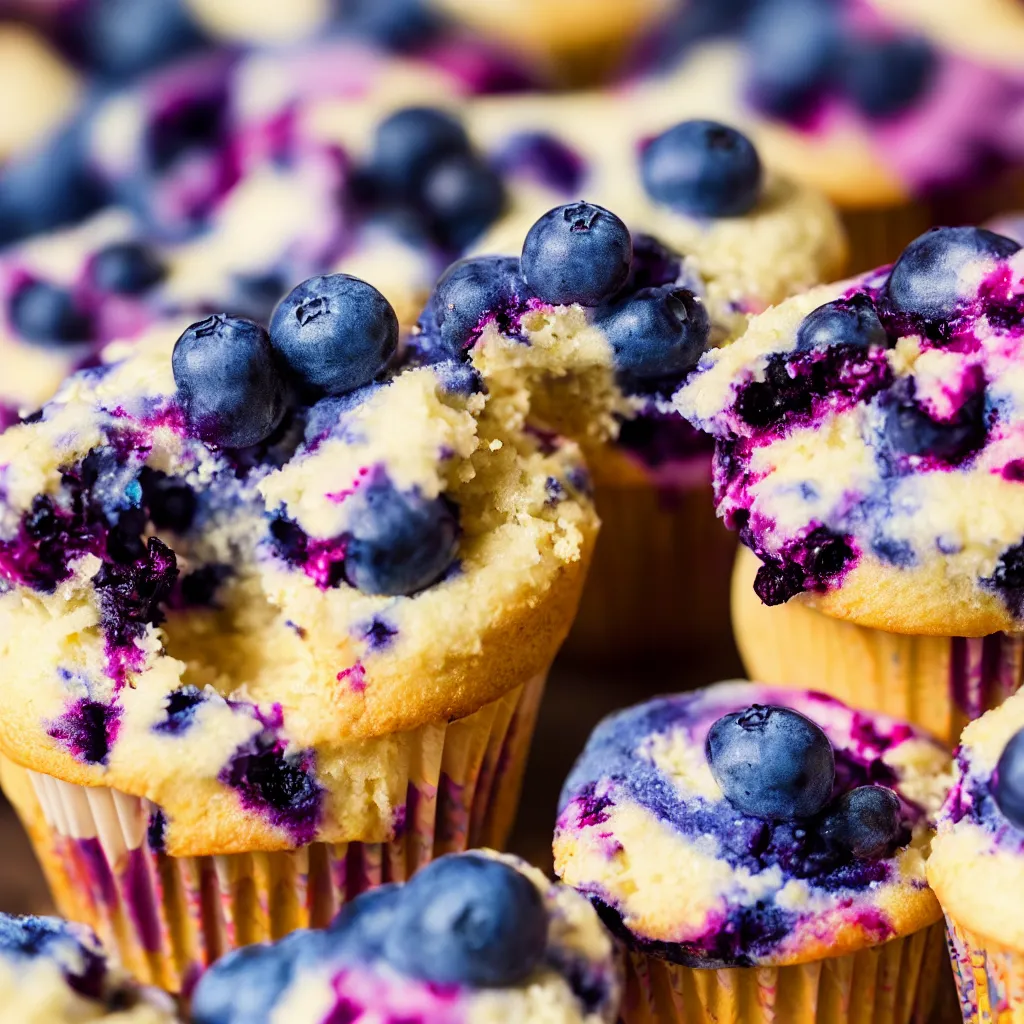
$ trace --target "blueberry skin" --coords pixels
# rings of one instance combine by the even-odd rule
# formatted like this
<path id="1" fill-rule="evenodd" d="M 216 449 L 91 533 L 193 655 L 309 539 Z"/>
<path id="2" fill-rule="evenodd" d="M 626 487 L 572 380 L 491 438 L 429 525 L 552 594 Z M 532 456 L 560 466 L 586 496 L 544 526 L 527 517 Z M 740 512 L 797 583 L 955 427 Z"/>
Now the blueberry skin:
<path id="1" fill-rule="evenodd" d="M 933 49 L 923 38 L 909 37 L 878 40 L 858 40 L 848 46 L 841 62 L 841 80 L 846 93 L 866 116 L 878 119 L 894 116 L 908 108 L 927 89 L 935 72 L 937 60 Z"/>
<path id="2" fill-rule="evenodd" d="M 286 406 L 284 385 L 275 366 L 269 337 L 262 326 L 244 318 L 217 314 L 189 327 L 176 342 L 172 357 L 172 367 L 179 399 L 191 429 L 206 442 L 220 447 L 239 448 L 258 443 L 268 437 L 282 421 Z"/>
<path id="3" fill-rule="evenodd" d="M 520 274 L 519 260 L 514 257 L 486 256 L 461 260 L 451 265 L 438 282 L 425 315 L 424 330 L 436 330 L 441 352 L 450 357 L 459 357 L 470 343 L 475 340 L 480 322 L 485 315 L 518 305 L 527 293 L 527 287 Z"/>
<path id="4" fill-rule="evenodd" d="M 803 319 L 797 333 L 797 350 L 822 349 L 842 345 L 860 348 L 867 348 L 873 345 L 888 347 L 888 339 L 884 328 L 870 299 L 863 295 L 856 295 L 849 299 L 834 300 L 816 308 Z"/>
<path id="5" fill-rule="evenodd" d="M 1019 730 L 1009 741 L 999 759 L 992 781 L 992 792 L 996 803 L 1003 814 L 1016 828 L 1024 831 L 1024 730 Z"/>
<path id="6" fill-rule="evenodd" d="M 951 462 L 959 461 L 984 445 L 987 433 L 985 418 L 984 394 L 980 392 L 964 402 L 957 414 L 950 422 L 939 422 L 932 419 L 925 410 L 911 399 L 896 399 L 886 404 L 883 432 L 888 445 L 896 452 L 912 456 L 932 456 Z"/>
<path id="7" fill-rule="evenodd" d="M 77 306 L 73 297 L 68 290 L 43 281 L 36 281 L 23 286 L 10 299 L 10 318 L 15 331 L 26 340 L 39 343 L 73 344 L 89 340 L 91 332 L 91 321 Z"/>
<path id="8" fill-rule="evenodd" d="M 669 285 L 658 288 L 644 288 L 622 301 L 601 310 L 596 319 L 612 347 L 616 369 L 628 381 L 650 381 L 682 377 L 695 367 L 706 347 L 710 333 L 710 323 L 704 304 L 692 293 L 684 289 Z"/>
<path id="9" fill-rule="evenodd" d="M 369 383 L 386 365 L 396 351 L 399 335 L 398 319 L 389 302 L 379 291 L 360 279 L 343 274 L 310 278 L 292 290 L 276 307 L 270 322 L 270 335 L 274 350 L 300 386 L 317 395 L 341 395 Z"/>
<path id="10" fill-rule="evenodd" d="M 542 962 L 547 941 L 548 921 L 543 899 L 531 881 L 515 869 L 499 861 L 472 854 L 444 856 L 421 870 L 406 886 L 392 930 L 385 941 L 385 955 L 389 963 L 402 974 L 440 985 L 465 985 L 476 989 L 518 985 Z"/>
<path id="11" fill-rule="evenodd" d="M 92 259 L 89 270 L 92 283 L 102 291 L 116 294 L 137 295 L 146 292 L 162 280 L 166 274 L 166 268 L 155 251 L 143 242 L 128 241 L 111 244 L 99 251 Z"/>
<path id="12" fill-rule="evenodd" d="M 533 225 L 527 235 L 521 255 L 521 272 L 533 292 L 543 301 L 556 305 L 576 303 L 586 306 L 595 306 L 615 293 L 626 282 L 632 257 L 632 241 L 626 225 L 614 214 L 597 205 L 581 202 L 551 209 Z"/>
<path id="13" fill-rule="evenodd" d="M 345 577 L 352 586 L 366 594 L 396 596 L 408 596 L 429 586 L 439 579 L 455 559 L 459 530 L 457 515 L 443 498 L 425 499 L 415 491 L 401 492 L 383 474 L 379 473 L 349 498 L 351 516 L 344 560 Z"/>
<path id="14" fill-rule="evenodd" d="M 484 161 L 472 154 L 456 154 L 438 162 L 427 172 L 422 182 L 419 200 L 428 231 L 439 246 L 447 251 L 458 252 L 466 249 L 501 215 L 505 205 L 505 189 L 500 175 Z"/>
<path id="15" fill-rule="evenodd" d="M 828 842 L 852 853 L 857 859 L 873 859 L 888 856 L 902 831 L 900 800 L 892 791 L 884 787 L 869 785 L 855 788 L 844 794 L 822 821 L 818 831 Z"/>
<path id="16" fill-rule="evenodd" d="M 402 899 L 403 887 L 397 884 L 386 884 L 375 889 L 369 890 L 343 906 L 328 928 L 332 958 L 365 962 L 369 962 L 382 956 L 386 939 L 395 926 L 395 919 Z"/>
<path id="17" fill-rule="evenodd" d="M 835 776 L 834 753 L 830 742 L 821 728 L 804 716 L 786 707 L 753 705 L 744 711 L 728 714 L 715 722 L 707 736 L 706 755 L 712 773 L 729 802 L 740 811 L 758 817 L 776 820 L 810 817 L 822 809 L 830 796 Z"/>
<path id="18" fill-rule="evenodd" d="M 675 125 L 649 143 L 640 156 L 642 182 L 651 198 L 680 212 L 695 217 L 731 217 L 744 215 L 756 205 L 761 192 L 762 166 L 756 149 L 747 137 L 735 129 L 714 121 L 692 120 Z"/>
<path id="19" fill-rule="evenodd" d="M 955 315 L 964 297 L 960 283 L 960 275 L 975 263 L 1008 258 L 1022 248 L 1017 242 L 982 228 L 972 227 L 940 227 L 931 229 L 910 243 L 899 257 L 890 274 L 886 288 L 889 304 L 895 312 L 920 318 L 930 322 L 948 320 Z"/>
<path id="20" fill-rule="evenodd" d="M 398 110 L 377 125 L 370 162 L 370 172 L 377 186 L 384 194 L 399 197 L 411 195 L 422 177 L 430 168 L 445 158 L 469 153 L 470 145 L 465 130 L 457 119 L 447 112 L 432 107 L 409 107 Z"/>

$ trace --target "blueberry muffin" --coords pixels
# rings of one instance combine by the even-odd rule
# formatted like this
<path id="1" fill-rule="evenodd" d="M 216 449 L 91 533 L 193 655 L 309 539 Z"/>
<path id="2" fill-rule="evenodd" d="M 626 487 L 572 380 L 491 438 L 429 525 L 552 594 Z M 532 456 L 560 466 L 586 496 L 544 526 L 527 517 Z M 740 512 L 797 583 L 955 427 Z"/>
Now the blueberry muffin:
<path id="1" fill-rule="evenodd" d="M 751 551 L 737 562 L 733 607 L 737 639 L 748 670 L 772 682 L 819 686 L 851 702 L 909 718 L 954 743 L 964 721 L 999 703 L 1021 684 L 1020 548 L 1024 531 L 1017 494 L 1020 458 L 1017 391 L 1022 269 L 1018 243 L 980 228 L 941 228 L 919 237 L 890 268 L 801 295 L 755 319 L 744 337 L 727 349 L 709 352 L 675 400 L 682 413 L 716 438 L 715 483 L 718 512 Z"/>
<path id="2" fill-rule="evenodd" d="M 597 727 L 563 787 L 554 842 L 556 872 L 563 881 L 588 896 L 629 950 L 625 1021 L 836 1022 L 851 1020 L 906 1021 L 924 1010 L 943 959 L 938 904 L 924 880 L 933 817 L 946 791 L 949 757 L 938 743 L 914 727 L 880 715 L 854 710 L 823 694 L 732 681 L 691 693 L 664 697 L 614 714 Z"/>
<path id="3" fill-rule="evenodd" d="M 344 910 L 325 932 L 299 932 L 274 945 L 250 947 L 229 955 L 204 975 L 191 1002 L 195 1024 L 251 1024 L 284 1019 L 295 1024 L 323 1024 L 340 1019 L 415 1020 L 421 1024 L 471 1024 L 502 1020 L 534 1024 L 615 1024 L 621 992 L 621 966 L 613 942 L 588 904 L 571 889 L 551 884 L 541 873 L 516 858 L 485 851 L 441 857 L 404 886 L 390 885 L 358 898 Z"/>
<path id="4" fill-rule="evenodd" d="M 0 435 L 4 488 L 0 545 L 0 649 L 13 670 L 0 694 L 5 787 L 25 821 L 62 909 L 95 925 L 131 969 L 173 988 L 224 949 L 329 918 L 338 902 L 382 880 L 404 878 L 436 852 L 505 839 L 546 671 L 572 620 L 597 526 L 577 448 L 556 438 L 507 430 L 472 368 L 452 362 L 404 368 L 396 362 L 398 318 L 380 292 L 358 279 L 336 274 L 303 282 L 280 303 L 268 330 L 251 320 L 216 313 L 180 334 L 159 327 L 133 345 L 108 347 L 102 365 L 73 375 L 37 415 Z"/>

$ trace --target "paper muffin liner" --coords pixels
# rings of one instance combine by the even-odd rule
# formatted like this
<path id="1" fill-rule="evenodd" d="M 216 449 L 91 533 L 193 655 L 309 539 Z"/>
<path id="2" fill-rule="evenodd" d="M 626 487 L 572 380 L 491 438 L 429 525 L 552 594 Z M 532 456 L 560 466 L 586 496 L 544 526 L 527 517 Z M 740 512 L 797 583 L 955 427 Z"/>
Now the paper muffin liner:
<path id="1" fill-rule="evenodd" d="M 595 500 L 602 527 L 576 619 L 563 649 L 566 657 L 579 664 L 636 663 L 638 659 L 660 665 L 688 652 L 723 649 L 730 644 L 728 579 L 736 545 L 735 536 L 716 518 L 711 490 L 706 483 L 691 487 L 597 486 Z"/>
<path id="2" fill-rule="evenodd" d="M 947 934 L 948 948 L 964 1024 L 1024 1024 L 1024 953 L 1004 948 L 964 928 L 947 916 Z"/>
<path id="3" fill-rule="evenodd" d="M 795 601 L 775 607 L 763 606 L 751 587 L 758 560 L 744 548 L 738 554 L 733 583 L 732 606 L 733 631 L 747 675 L 764 683 L 823 691 L 855 707 L 880 712 L 915 723 L 953 746 L 967 723 L 1003 702 L 1024 683 L 1024 635 L 999 633 L 983 637 L 941 637 L 895 634 L 835 619 Z"/>
<path id="4" fill-rule="evenodd" d="M 629 953 L 623 1024 L 912 1024 L 928 1024 L 932 1020 L 946 959 L 941 922 L 909 935 L 845 956 L 783 967 L 708 969 L 690 968 L 638 953 Z"/>
<path id="5" fill-rule="evenodd" d="M 411 755 L 405 768 L 407 803 L 396 810 L 397 834 L 390 842 L 319 842 L 291 851 L 177 857 L 153 849 L 147 832 L 154 807 L 149 801 L 106 788 L 76 786 L 0 759 L 0 783 L 26 827 L 61 914 L 92 926 L 106 945 L 139 980 L 172 991 L 189 992 L 203 970 L 224 953 L 239 946 L 280 937 L 298 928 L 326 925 L 345 901 L 384 882 L 403 881 L 435 857 L 477 846 L 503 848 L 513 824 L 525 763 L 545 682 L 541 675 L 462 720 L 427 725 L 408 734 Z"/>

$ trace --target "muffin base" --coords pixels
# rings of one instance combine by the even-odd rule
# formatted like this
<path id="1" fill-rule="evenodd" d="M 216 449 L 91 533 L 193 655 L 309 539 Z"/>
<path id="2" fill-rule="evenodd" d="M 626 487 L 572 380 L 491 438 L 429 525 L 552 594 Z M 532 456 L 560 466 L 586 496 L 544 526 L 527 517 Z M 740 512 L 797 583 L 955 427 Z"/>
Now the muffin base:
<path id="1" fill-rule="evenodd" d="M 407 801 L 396 817 L 405 824 L 390 842 L 318 842 L 293 851 L 174 857 L 153 848 L 147 831 L 154 807 L 149 801 L 106 788 L 78 786 L 26 769 L 0 756 L 0 784 L 25 825 L 61 915 L 89 925 L 139 980 L 171 991 L 188 993 L 204 969 L 231 948 L 280 937 L 298 928 L 326 925 L 345 901 L 384 882 L 403 881 L 435 857 L 481 845 L 502 849 L 513 824 L 522 777 L 546 678 L 541 675 L 464 719 L 421 727 L 414 734 L 406 788 Z"/>
<path id="2" fill-rule="evenodd" d="M 764 606 L 751 588 L 760 561 L 745 547 L 737 553 L 732 585 L 732 627 L 748 677 L 766 683 L 823 691 L 857 708 L 883 713 L 915 723 L 953 746 L 967 723 L 1000 704 L 1024 684 L 1024 635 L 999 633 L 983 637 L 933 637 L 891 633 L 834 619 L 794 600 L 777 607 Z"/>
<path id="3" fill-rule="evenodd" d="M 1001 947 L 963 928 L 951 919 L 947 917 L 947 941 L 964 1024 L 1024 1024 L 1024 953 Z"/>
<path id="4" fill-rule="evenodd" d="M 845 956 L 783 967 L 707 969 L 688 968 L 634 952 L 628 956 L 624 1024 L 911 1024 L 925 1024 L 930 1019 L 941 982 L 945 958 L 942 924 L 938 923 L 916 933 Z"/>
<path id="5" fill-rule="evenodd" d="M 578 664 L 606 666 L 613 663 L 666 665 L 683 653 L 699 650 L 716 650 L 730 643 L 728 577 L 736 546 L 735 536 L 716 518 L 710 486 L 704 484 L 688 489 L 659 489 L 653 486 L 599 486 L 594 495 L 602 527 L 577 616 L 563 649 L 565 658 Z"/>

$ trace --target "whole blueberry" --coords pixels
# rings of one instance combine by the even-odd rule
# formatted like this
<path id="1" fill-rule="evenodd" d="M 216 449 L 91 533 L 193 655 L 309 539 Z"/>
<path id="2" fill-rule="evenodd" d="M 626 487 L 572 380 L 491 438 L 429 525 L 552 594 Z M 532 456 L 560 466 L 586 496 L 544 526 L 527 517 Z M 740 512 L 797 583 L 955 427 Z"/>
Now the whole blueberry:
<path id="1" fill-rule="evenodd" d="M 1011 256 L 1021 248 L 1017 242 L 982 228 L 972 227 L 939 227 L 930 230 L 913 241 L 905 248 L 890 273 L 886 289 L 889 302 L 895 312 L 931 321 L 947 320 L 954 316 L 965 298 L 970 282 L 964 280 L 965 272 L 981 264 Z"/>
<path id="2" fill-rule="evenodd" d="M 871 859 L 887 856 L 902 832 L 900 800 L 892 791 L 884 787 L 869 785 L 855 788 L 844 794 L 824 818 L 819 827 L 820 834 L 830 843 L 850 852 L 858 859 Z"/>
<path id="3" fill-rule="evenodd" d="M 448 356 L 458 356 L 477 338 L 482 319 L 488 315 L 500 316 L 502 312 L 511 313 L 526 294 L 526 286 L 520 274 L 519 260 L 514 257 L 485 256 L 464 259 L 452 264 L 438 282 L 424 316 L 423 330 L 428 333 L 436 333 L 441 352 Z"/>
<path id="4" fill-rule="evenodd" d="M 505 204 L 505 192 L 501 177 L 487 162 L 469 153 L 450 156 L 438 162 L 427 171 L 420 186 L 419 201 L 428 231 L 440 248 L 455 252 L 464 250 L 498 218 Z"/>
<path id="5" fill-rule="evenodd" d="M 820 727 L 800 713 L 786 707 L 754 705 L 742 711 L 728 714 L 716 721 L 709 731 L 706 744 L 706 755 L 712 773 L 729 802 L 740 811 L 759 817 L 779 820 L 808 817 L 820 811 L 830 797 L 835 775 L 834 754 L 828 738 Z"/>
<path id="6" fill-rule="evenodd" d="M 692 292 L 671 285 L 658 288 L 644 288 L 631 296 L 600 311 L 596 321 L 607 337 L 612 349 L 616 368 L 626 379 L 639 382 L 681 377 L 695 367 L 706 347 L 710 332 L 710 322 L 704 305 Z"/>
<path id="7" fill-rule="evenodd" d="M 757 151 L 748 138 L 734 128 L 709 120 L 691 120 L 675 125 L 649 143 L 642 152 L 640 159 L 643 184 L 651 198 L 685 214 L 697 217 L 725 217 L 740 216 L 748 212 L 756 205 L 761 191 L 762 167 Z"/>
<path id="8" fill-rule="evenodd" d="M 145 292 L 161 281 L 167 272 L 164 264 L 153 248 L 145 243 L 135 240 L 110 244 L 94 255 L 90 267 L 90 276 L 94 286 L 103 291 L 117 294 L 136 295 Z"/>
<path id="9" fill-rule="evenodd" d="M 378 189 L 385 195 L 404 196 L 411 195 L 425 173 L 444 158 L 469 153 L 470 145 L 465 131 L 458 119 L 445 111 L 429 107 L 408 107 L 396 111 L 378 124 L 372 147 L 369 171 Z"/>
<path id="10" fill-rule="evenodd" d="M 987 434 L 984 393 L 978 392 L 967 399 L 953 417 L 945 421 L 937 421 L 909 395 L 904 397 L 894 396 L 884 404 L 884 437 L 891 449 L 900 454 L 912 456 L 932 456 L 948 462 L 958 462 L 984 446 Z"/>
<path id="11" fill-rule="evenodd" d="M 575 303 L 594 307 L 618 290 L 626 282 L 632 256 L 632 241 L 626 225 L 611 212 L 594 204 L 580 202 L 551 209 L 533 225 L 527 235 L 521 257 L 522 274 L 533 292 L 545 302 L 557 305 Z"/>
<path id="12" fill-rule="evenodd" d="M 536 887 L 525 875 L 503 862 L 475 854 L 447 855 L 425 867 L 406 885 L 394 926 L 385 943 L 385 955 L 392 966 L 405 975 L 441 985 L 465 985 L 476 988 L 500 987 L 520 984 L 543 960 L 547 941 L 548 921 L 544 903 Z"/>
<path id="13" fill-rule="evenodd" d="M 403 891 L 402 885 L 387 884 L 365 892 L 343 906 L 330 925 L 328 931 L 331 938 L 330 945 L 332 956 L 368 962 L 380 956 L 389 933 L 393 930 Z"/>
<path id="14" fill-rule="evenodd" d="M 834 4 L 827 0 L 769 0 L 756 6 L 747 23 L 745 38 L 750 70 L 748 83 L 751 99 L 756 107 L 773 116 L 784 118 L 798 118 L 806 114 L 833 80 L 841 44 L 841 33 Z"/>
<path id="15" fill-rule="evenodd" d="M 285 411 L 285 388 L 274 364 L 273 353 L 267 332 L 260 324 L 238 317 L 216 314 L 189 327 L 176 342 L 172 356 L 172 367 L 180 401 L 189 424 L 199 437 L 211 444 L 232 448 L 249 446 L 267 438 L 280 423 Z"/>
<path id="16" fill-rule="evenodd" d="M 455 560 L 459 529 L 457 516 L 451 505 L 442 498 L 425 498 L 416 491 L 399 491 L 383 473 L 379 472 L 347 499 L 350 515 L 344 562 L 345 577 L 351 585 L 366 594 L 397 596 L 414 594 L 436 582 Z"/>
<path id="17" fill-rule="evenodd" d="M 343 274 L 310 278 L 292 290 L 276 307 L 270 322 L 270 336 L 274 349 L 300 386 L 316 394 L 340 395 L 369 383 L 386 365 L 396 350 L 399 333 L 398 319 L 391 305 L 379 291 L 360 279 Z"/>
<path id="18" fill-rule="evenodd" d="M 842 84 L 846 92 L 865 115 L 874 118 L 884 118 L 899 114 L 914 102 L 928 87 L 936 68 L 936 56 L 931 46 L 923 39 L 915 37 L 856 40 L 846 47 L 840 66 Z"/>
<path id="19" fill-rule="evenodd" d="M 996 803 L 1003 814 L 1015 827 L 1024 831 L 1024 730 L 1020 730 L 1011 737 L 1003 751 L 997 764 L 992 783 L 992 790 Z"/>
<path id="20" fill-rule="evenodd" d="M 337 19 L 341 28 L 348 33 L 366 38 L 390 50 L 403 50 L 423 45 L 436 35 L 442 26 L 442 19 L 422 0 L 336 0 Z"/>
<path id="21" fill-rule="evenodd" d="M 803 319 L 797 333 L 797 346 L 799 350 L 820 349 L 841 346 L 864 348 L 874 345 L 886 347 L 888 343 L 887 335 L 871 301 L 867 296 L 858 294 L 848 299 L 834 300 L 816 308 Z"/>
<path id="22" fill-rule="evenodd" d="M 18 289 L 10 299 L 10 315 L 12 326 L 21 337 L 29 341 L 44 343 L 76 343 L 89 340 L 91 329 L 90 320 L 79 308 L 72 294 L 66 289 L 44 281 L 36 281 L 27 284 Z"/>

